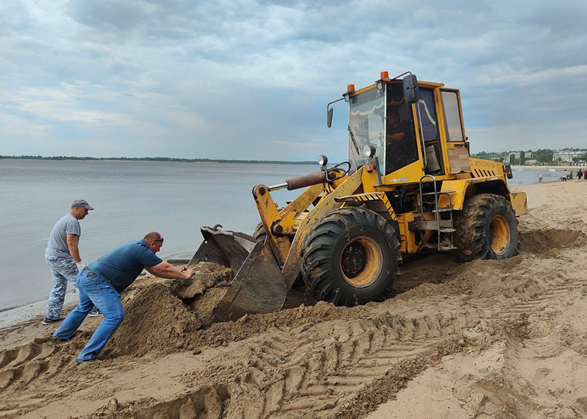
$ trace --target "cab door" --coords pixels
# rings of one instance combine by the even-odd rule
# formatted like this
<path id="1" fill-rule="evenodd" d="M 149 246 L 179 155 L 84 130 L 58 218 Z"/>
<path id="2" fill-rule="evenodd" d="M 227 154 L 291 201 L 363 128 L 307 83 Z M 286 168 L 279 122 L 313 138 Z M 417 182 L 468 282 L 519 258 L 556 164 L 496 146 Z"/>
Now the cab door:
<path id="1" fill-rule="evenodd" d="M 432 174 L 436 176 L 445 174 L 443 158 L 443 151 L 438 120 L 438 114 L 436 108 L 435 91 L 431 88 L 420 87 L 420 98 L 416 106 L 420 136 L 422 140 L 423 152 L 426 158 L 425 173 Z"/>
<path id="2" fill-rule="evenodd" d="M 450 174 L 467 173 L 471 171 L 470 165 L 468 144 L 466 140 L 462 114 L 460 95 L 459 91 L 455 89 L 441 89 L 442 107 L 444 118 L 444 127 L 446 142 L 447 155 L 449 164 Z"/>

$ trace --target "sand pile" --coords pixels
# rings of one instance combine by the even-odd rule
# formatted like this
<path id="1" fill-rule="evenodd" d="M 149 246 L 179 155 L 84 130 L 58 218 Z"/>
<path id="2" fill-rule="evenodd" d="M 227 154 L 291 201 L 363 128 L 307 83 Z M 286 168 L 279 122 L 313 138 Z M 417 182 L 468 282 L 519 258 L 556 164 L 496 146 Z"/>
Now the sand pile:
<path id="1" fill-rule="evenodd" d="M 111 353 L 105 353 L 110 356 L 130 355 L 141 356 L 153 351 L 165 353 L 174 352 L 183 347 L 187 336 L 201 327 L 201 323 L 179 299 L 171 292 L 170 287 L 160 284 L 152 284 L 149 286 L 140 288 L 124 299 L 123 303 L 125 307 L 125 320 L 112 338 Z"/>
<path id="2" fill-rule="evenodd" d="M 216 265 L 198 264 L 198 275 L 189 283 L 148 277 L 136 282 L 123 297 L 127 317 L 106 348 L 104 362 L 92 365 L 75 365 L 75 357 L 99 321 L 89 320 L 84 331 L 67 343 L 54 342 L 37 322 L 3 332 L 8 339 L 15 333 L 30 337 L 28 344 L 0 349 L 0 418 L 205 418 L 439 418 L 587 418 L 587 270 L 587 210 L 579 210 L 587 190 L 587 181 L 526 186 L 531 213 L 520 218 L 520 254 L 508 260 L 459 263 L 452 253 L 436 254 L 407 261 L 402 265 L 394 299 L 352 308 L 338 308 L 293 292 L 286 309 L 276 313 L 246 316 L 234 322 L 210 323 L 214 306 L 223 295 L 222 285 L 231 281 L 232 272 Z"/>
<path id="3" fill-rule="evenodd" d="M 302 305 L 292 309 L 264 315 L 247 315 L 235 322 L 213 323 L 213 313 L 218 303 L 224 296 L 232 281 L 233 273 L 229 268 L 209 262 L 202 262 L 194 266 L 195 275 L 189 282 L 178 280 L 163 280 L 159 278 L 151 277 L 136 281 L 123 296 L 122 301 L 125 308 L 125 320 L 111 340 L 103 355 L 108 359 L 123 355 L 142 356 L 151 352 L 160 354 L 177 352 L 179 350 L 195 350 L 206 345 L 222 345 L 232 341 L 237 341 L 266 330 L 270 327 L 292 327 L 299 324 L 307 324 L 309 320 L 319 322 L 331 318 L 339 318 L 353 315 L 362 308 L 357 307 L 347 315 L 343 314 L 347 309 L 337 307 L 321 302 L 315 306 L 307 306 L 303 303 L 317 303 L 313 298 L 295 300 Z"/>
<path id="4" fill-rule="evenodd" d="M 519 240 L 521 251 L 525 253 L 533 253 L 538 254 L 551 253 L 562 249 L 575 248 L 579 248 L 587 246 L 587 235 L 581 231 L 565 229 L 549 229 L 541 231 L 529 231 L 521 234 Z"/>
<path id="5" fill-rule="evenodd" d="M 125 319 L 111 341 L 110 350 L 104 353 L 109 357 L 124 355 L 142 356 L 150 352 L 163 353 L 171 353 L 183 349 L 193 349 L 194 334 L 198 330 L 208 326 L 212 323 L 213 311 L 230 284 L 233 276 L 232 271 L 226 267 L 206 262 L 202 262 L 194 267 L 195 275 L 190 281 L 172 280 L 164 280 L 152 277 L 142 281 L 136 281 L 124 294 L 122 300 L 125 310 Z"/>

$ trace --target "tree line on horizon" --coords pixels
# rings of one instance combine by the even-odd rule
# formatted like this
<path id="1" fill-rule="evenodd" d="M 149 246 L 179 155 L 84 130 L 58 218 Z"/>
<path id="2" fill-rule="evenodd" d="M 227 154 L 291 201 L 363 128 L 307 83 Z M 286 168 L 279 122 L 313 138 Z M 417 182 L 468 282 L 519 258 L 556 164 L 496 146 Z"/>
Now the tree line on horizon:
<path id="1" fill-rule="evenodd" d="M 536 160 L 536 164 L 551 165 L 564 164 L 570 162 L 565 162 L 560 159 L 555 160 L 554 151 L 550 149 L 539 149 L 535 151 L 530 150 L 528 151 L 518 151 L 520 158 L 516 158 L 513 152 L 487 152 L 483 151 L 479 153 L 472 154 L 471 157 L 486 160 L 498 161 L 504 163 L 508 163 L 514 165 L 524 165 L 527 160 Z M 573 158 L 573 162 L 583 162 L 587 161 L 587 151 Z M 585 151 L 581 149 L 568 149 L 571 151 Z M 509 161 L 504 161 L 507 157 L 509 155 Z"/>
<path id="2" fill-rule="evenodd" d="M 315 161 L 290 161 L 258 160 L 222 159 L 212 159 L 196 158 L 192 159 L 180 158 L 158 157 L 100 157 L 58 156 L 51 156 L 47 157 L 39 155 L 4 156 L 0 154 L 0 159 L 46 160 L 91 160 L 132 161 L 182 162 L 202 162 L 225 163 L 255 163 L 278 164 L 315 164 Z M 524 165 L 527 160 L 536 160 L 537 164 L 552 165 L 568 163 L 569 162 L 555 161 L 554 156 L 554 151 L 549 149 L 539 149 L 535 151 L 519 151 L 520 157 L 516 159 L 513 152 L 488 152 L 482 151 L 478 153 L 471 154 L 471 157 L 486 160 L 497 161 L 514 165 Z M 573 162 L 587 162 L 587 152 L 573 158 Z M 572 151 L 584 151 L 580 149 L 569 149 Z M 509 161 L 503 160 L 509 155 Z"/>
<path id="3" fill-rule="evenodd" d="M 0 159 L 12 159 L 35 160 L 103 160 L 126 161 L 158 161 L 165 162 L 202 162 L 225 163 L 260 163 L 283 164 L 315 164 L 317 161 L 285 161 L 263 160 L 250 160 L 228 159 L 205 159 L 199 158 L 193 159 L 161 157 L 109 157 L 105 158 L 95 157 L 59 156 L 46 157 L 38 155 L 36 156 L 29 155 L 13 156 L 6 156 L 0 155 Z"/>

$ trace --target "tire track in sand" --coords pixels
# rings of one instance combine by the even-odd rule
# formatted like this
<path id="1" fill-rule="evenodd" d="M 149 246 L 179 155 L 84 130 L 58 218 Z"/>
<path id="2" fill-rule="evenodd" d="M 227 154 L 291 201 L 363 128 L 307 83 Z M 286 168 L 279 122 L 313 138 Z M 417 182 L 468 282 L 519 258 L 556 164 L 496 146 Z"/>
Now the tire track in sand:
<path id="1" fill-rule="evenodd" d="M 170 401 L 138 401 L 129 406 L 121 406 L 109 417 L 123 417 L 133 415 L 142 418 L 182 418 L 194 411 L 198 417 L 250 418 L 255 417 L 330 417 L 336 412 L 344 416 L 344 408 L 365 409 L 357 406 L 358 401 L 377 404 L 390 397 L 426 366 L 435 363 L 443 355 L 462 350 L 459 342 L 464 330 L 475 327 L 479 320 L 495 321 L 519 317 L 521 313 L 532 311 L 585 283 L 585 279 L 564 272 L 564 260 L 560 262 L 548 280 L 539 280 L 535 274 L 528 280 L 506 288 L 502 296 L 454 296 L 448 301 L 435 295 L 419 299 L 409 297 L 410 314 L 399 315 L 389 312 L 376 315 L 377 310 L 361 312 L 358 319 L 338 319 L 289 328 L 273 329 L 230 344 L 239 352 L 235 354 L 226 351 L 213 360 L 214 367 L 189 374 L 185 379 L 199 386 L 195 391 L 177 397 Z M 37 356 L 5 351 L 0 356 L 4 360 L 0 371 L 20 368 L 35 361 Z M 423 313 L 434 313 L 434 307 L 440 301 L 445 302 L 444 312 L 451 306 L 452 315 L 430 315 L 410 316 L 421 308 Z M 493 268 L 505 273 L 511 266 L 495 262 Z M 534 272 L 529 262 L 526 273 L 544 274 L 544 269 Z M 96 413 L 104 413 L 108 418 L 108 411 L 99 409 Z M 224 373 L 215 375 L 213 371 L 219 369 Z"/>
<path id="2" fill-rule="evenodd" d="M 202 400 L 201 392 L 217 394 L 208 398 L 215 407 L 221 399 L 222 417 L 235 418 L 323 417 L 335 406 L 352 400 L 357 393 L 383 379 L 392 371 L 398 371 L 405 375 L 405 380 L 442 356 L 461 349 L 456 342 L 460 339 L 462 329 L 474 327 L 482 313 L 474 311 L 464 311 L 458 315 L 446 316 L 440 315 L 411 318 L 385 313 L 375 317 L 298 328 L 287 332 L 276 330 L 270 331 L 270 339 L 253 339 L 245 344 L 246 360 L 234 366 L 234 358 L 227 353 L 216 360 L 230 371 L 233 379 L 199 389 L 189 395 L 190 400 Z M 191 403 L 183 396 L 172 401 L 143 407 L 134 405 L 133 411 L 139 418 L 178 417 L 175 413 L 179 407 Z M 192 403 L 198 417 L 221 417 L 209 413 L 216 410 L 204 402 Z M 203 376 L 195 375 L 189 379 L 198 382 Z"/>

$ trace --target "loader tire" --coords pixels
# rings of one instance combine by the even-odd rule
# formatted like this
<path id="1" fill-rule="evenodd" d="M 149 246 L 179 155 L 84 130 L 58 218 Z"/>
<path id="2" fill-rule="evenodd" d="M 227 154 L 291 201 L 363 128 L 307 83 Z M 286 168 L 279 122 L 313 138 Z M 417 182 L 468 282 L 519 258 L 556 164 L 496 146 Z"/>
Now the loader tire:
<path id="1" fill-rule="evenodd" d="M 517 253 L 519 230 L 515 213 L 509 202 L 502 196 L 490 194 L 480 194 L 470 198 L 465 202 L 463 210 L 456 218 L 454 238 L 458 257 L 463 261 L 470 261 L 476 258 L 489 259 L 508 259 Z"/>
<path id="2" fill-rule="evenodd" d="M 388 297 L 393 288 L 394 281 L 399 275 L 398 263 L 400 259 L 399 250 L 400 245 L 393 227 L 383 217 L 368 209 L 355 207 L 337 209 L 329 213 L 318 221 L 306 237 L 302 261 L 302 274 L 307 287 L 314 293 L 317 298 L 341 306 L 351 306 L 372 301 L 381 301 Z"/>
<path id="3" fill-rule="evenodd" d="M 264 242 L 267 236 L 266 231 L 262 223 L 258 223 L 253 234 L 253 237 L 258 243 L 259 241 Z"/>

